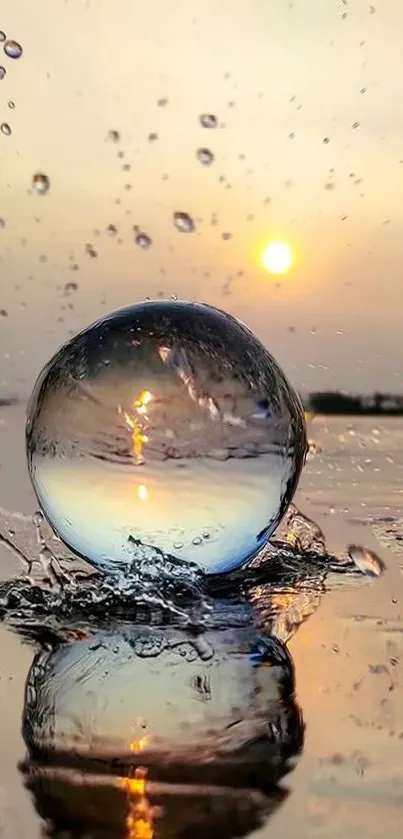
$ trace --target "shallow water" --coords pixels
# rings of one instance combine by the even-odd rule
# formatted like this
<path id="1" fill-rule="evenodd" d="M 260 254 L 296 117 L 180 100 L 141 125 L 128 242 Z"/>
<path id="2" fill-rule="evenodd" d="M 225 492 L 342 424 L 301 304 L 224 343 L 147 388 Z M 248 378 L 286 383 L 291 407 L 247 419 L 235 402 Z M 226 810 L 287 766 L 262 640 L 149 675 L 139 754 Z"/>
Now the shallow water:
<path id="1" fill-rule="evenodd" d="M 250 699 L 250 654 L 255 645 L 244 610 L 234 612 L 226 648 L 214 635 L 218 628 L 212 626 L 198 651 L 184 629 L 153 629 L 153 644 L 139 626 L 129 630 L 114 627 L 113 633 L 89 642 L 79 623 L 66 620 L 64 628 L 70 642 L 62 668 L 52 652 L 43 653 L 54 672 L 62 674 L 78 667 L 78 678 L 57 689 L 40 707 L 47 709 L 54 701 L 67 703 L 68 727 L 56 728 L 43 713 L 39 730 L 25 706 L 25 735 L 29 742 L 43 734 L 73 739 L 80 760 L 79 735 L 86 742 L 82 729 L 83 701 L 91 711 L 86 692 L 69 696 L 70 684 L 82 685 L 89 645 L 96 644 L 86 684 L 101 674 L 106 687 L 105 702 L 96 712 L 103 732 L 113 724 L 114 738 L 127 739 L 126 725 L 132 726 L 129 695 L 133 697 L 133 720 L 141 728 L 146 696 L 152 695 L 153 728 L 160 726 L 160 738 L 171 737 L 180 753 L 180 739 L 173 721 L 162 714 L 172 688 L 175 699 L 170 713 L 190 714 L 191 745 L 207 714 L 213 730 L 222 719 L 232 722 L 233 706 L 255 708 L 254 725 L 271 724 L 272 746 L 260 761 L 244 755 L 236 768 L 217 754 L 210 764 L 220 766 L 220 780 L 208 771 L 209 761 L 189 757 L 186 741 L 176 764 L 176 781 L 160 771 L 154 779 L 155 748 L 142 756 L 152 783 L 136 775 L 130 760 L 112 771 L 104 766 L 82 776 L 83 764 L 36 771 L 30 763 L 17 767 L 27 754 L 20 732 L 26 678 L 38 647 L 23 642 L 20 635 L 0 624 L 1 676 L 1 735 L 3 759 L 0 764 L 1 828 L 3 836 L 40 836 L 44 824 L 34 809 L 33 798 L 44 819 L 61 812 L 90 814 L 92 836 L 136 835 L 127 819 L 131 812 L 136 826 L 162 835 L 245 835 L 257 829 L 262 836 L 378 837 L 385 834 L 400 836 L 399 814 L 403 798 L 401 682 L 402 637 L 399 508 L 402 491 L 402 452 L 403 424 L 398 420 L 327 420 L 317 417 L 309 430 L 318 450 L 307 462 L 297 500 L 300 508 L 324 529 L 328 548 L 336 555 L 345 554 L 346 544 L 359 544 L 380 555 L 387 569 L 378 579 L 333 574 L 324 582 L 315 577 L 315 586 L 267 591 L 257 584 L 248 598 L 263 624 L 269 623 L 279 640 L 274 650 L 278 665 L 252 671 L 264 674 L 263 715 Z M 7 509 L 31 515 L 36 508 L 26 475 L 22 446 L 23 406 L 2 408 L 0 431 L 2 477 L 0 504 Z M 163 697 L 146 685 L 156 677 L 138 652 L 155 649 L 155 636 L 165 652 L 160 664 L 169 675 L 172 658 L 178 662 L 175 686 L 165 674 Z M 2 543 L 0 547 L 2 580 L 20 571 L 17 559 Z M 118 688 L 112 660 L 126 656 L 125 682 L 130 685 L 130 695 Z M 225 679 L 212 678 L 210 648 L 219 652 Z M 29 680 L 37 702 L 43 661 L 36 661 Z M 13 516 L 8 521 L 13 543 L 26 522 Z M 187 696 L 183 670 L 192 670 L 194 710 Z M 140 679 L 145 698 L 136 686 L 138 660 L 148 666 Z M 103 829 L 93 814 L 103 809 L 109 821 Z M 294 668 L 297 690 L 294 698 L 291 681 L 282 678 Z M 139 743 L 143 730 L 133 728 L 130 742 Z M 74 702 L 80 710 L 75 733 L 72 728 Z M 280 656 L 285 640 L 293 661 Z M 34 529 L 31 525 L 32 551 L 38 550 Z M 250 766 L 262 767 L 251 783 Z M 230 726 L 227 731 L 241 737 L 242 728 Z M 283 713 L 293 726 L 278 726 Z M 302 710 L 305 731 L 298 722 L 297 708 Z M 284 759 L 296 768 L 281 781 L 289 768 Z M 251 742 L 248 718 L 246 742 Z M 237 688 L 237 703 L 230 702 Z M 124 712 L 116 710 L 122 699 Z"/>

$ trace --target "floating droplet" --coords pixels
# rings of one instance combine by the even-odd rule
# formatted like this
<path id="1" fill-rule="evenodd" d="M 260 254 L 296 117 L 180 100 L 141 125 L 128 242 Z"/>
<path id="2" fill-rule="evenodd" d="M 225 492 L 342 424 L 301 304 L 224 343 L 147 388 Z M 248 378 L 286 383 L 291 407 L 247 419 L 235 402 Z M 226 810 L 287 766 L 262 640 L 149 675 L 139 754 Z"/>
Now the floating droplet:
<path id="1" fill-rule="evenodd" d="M 0 43 L 5 41 L 6 39 L 6 33 L 5 35 L 4 31 L 0 31 Z"/>
<path id="2" fill-rule="evenodd" d="M 139 232 L 135 237 L 135 243 L 144 250 L 149 248 L 151 246 L 152 242 L 152 241 L 151 237 L 147 234 L 143 232 Z"/>
<path id="3" fill-rule="evenodd" d="M 217 117 L 215 115 L 207 113 L 203 113 L 205 114 L 200 115 L 199 119 L 201 124 L 204 128 L 209 128 L 209 129 L 217 127 L 218 123 Z"/>
<path id="4" fill-rule="evenodd" d="M 113 236 L 114 236 L 117 234 L 118 230 L 115 224 L 109 224 L 107 227 L 107 231 L 108 235 Z"/>
<path id="5" fill-rule="evenodd" d="M 111 142 L 116 143 L 118 143 L 121 139 L 119 131 L 112 129 L 108 131 L 108 138 Z"/>
<path id="6" fill-rule="evenodd" d="M 6 309 L 0 309 L 0 317 L 4 318 L 8 317 L 8 313 Z"/>
<path id="7" fill-rule="evenodd" d="M 192 218 L 188 213 L 182 212 L 175 212 L 173 216 L 174 226 L 181 232 L 193 232 L 195 228 L 194 222 Z"/>
<path id="8" fill-rule="evenodd" d="M 5 225 L 5 223 L 4 219 L 0 218 L 0 230 L 4 229 Z"/>
<path id="9" fill-rule="evenodd" d="M 204 165 L 210 165 L 214 160 L 214 154 L 207 148 L 199 148 L 197 151 L 197 159 Z"/>
<path id="10" fill-rule="evenodd" d="M 64 287 L 64 296 L 68 296 L 73 292 L 78 290 L 78 284 L 75 282 L 67 282 Z M 73 270 L 76 266 L 72 266 Z"/>
<path id="11" fill-rule="evenodd" d="M 210 573 L 224 572 L 243 564 L 261 550 L 275 529 L 294 493 L 306 452 L 306 436 L 302 406 L 276 362 L 252 333 L 234 318 L 208 306 L 172 301 L 140 303 L 109 315 L 70 340 L 45 367 L 36 384 L 29 406 L 26 435 L 29 471 L 40 506 L 55 532 L 68 546 L 101 570 L 129 569 L 134 560 L 157 555 L 164 564 L 175 554 L 178 535 L 185 545 L 180 557 Z M 201 534 L 207 529 L 215 538 L 193 542 L 195 532 Z M 139 486 L 153 491 L 138 493 Z"/>
<path id="12" fill-rule="evenodd" d="M 149 142 L 153 142 L 157 140 L 158 138 L 158 134 L 155 132 L 150 132 L 148 136 L 148 140 Z"/>
<path id="13" fill-rule="evenodd" d="M 6 73 L 6 69 L 2 66 L 0 66 L 0 80 L 1 80 L 5 77 Z"/>
<path id="14" fill-rule="evenodd" d="M 4 44 L 3 48 L 6 55 L 10 58 L 14 59 L 18 59 L 22 54 L 23 50 L 21 45 L 17 42 L 13 40 L 7 40 Z"/>
<path id="15" fill-rule="evenodd" d="M 352 129 L 358 129 L 360 126 L 360 122 L 357 121 L 352 124 Z"/>
<path id="16" fill-rule="evenodd" d="M 227 241 L 228 241 L 232 238 L 232 234 L 229 232 L 223 232 L 221 235 L 222 240 Z"/>
<path id="17" fill-rule="evenodd" d="M 15 108 L 15 104 L 14 101 L 10 100 L 8 103 L 8 107 L 9 109 L 13 109 Z"/>
<path id="18" fill-rule="evenodd" d="M 2 123 L 0 126 L 0 131 L 6 136 L 10 136 L 12 132 L 10 127 L 9 124 L 5 123 Z"/>
<path id="19" fill-rule="evenodd" d="M 32 179 L 32 188 L 37 194 L 41 195 L 45 195 L 49 191 L 50 187 L 50 179 L 46 174 L 42 173 L 35 173 Z"/>
<path id="20" fill-rule="evenodd" d="M 157 105 L 160 107 L 164 107 L 168 104 L 168 100 L 166 97 L 162 97 L 157 100 Z"/>
<path id="21" fill-rule="evenodd" d="M 85 250 L 87 254 L 88 255 L 92 258 L 95 258 L 99 255 L 98 254 L 94 247 L 89 243 L 88 242 L 85 246 Z"/>
<path id="22" fill-rule="evenodd" d="M 380 576 L 384 569 L 384 564 L 380 558 L 373 552 L 364 548 L 364 547 L 357 545 L 350 545 L 348 548 L 348 554 L 350 558 L 355 564 L 357 568 L 361 573 L 373 576 Z"/>

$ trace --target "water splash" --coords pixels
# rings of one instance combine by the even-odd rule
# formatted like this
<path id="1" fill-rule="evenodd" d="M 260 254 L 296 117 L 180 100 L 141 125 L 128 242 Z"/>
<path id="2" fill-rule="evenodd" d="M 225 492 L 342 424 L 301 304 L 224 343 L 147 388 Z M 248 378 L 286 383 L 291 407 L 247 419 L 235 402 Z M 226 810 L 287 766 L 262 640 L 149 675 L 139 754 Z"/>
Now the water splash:
<path id="1" fill-rule="evenodd" d="M 91 626 L 108 626 L 120 617 L 132 625 L 143 623 L 195 627 L 201 629 L 237 626 L 252 619 L 261 632 L 273 634 L 285 643 L 306 618 L 315 611 L 325 590 L 344 577 L 351 583 L 374 575 L 375 554 L 371 553 L 372 562 L 357 562 L 357 555 L 364 556 L 370 553 L 356 546 L 351 556 L 352 547 L 342 557 L 332 556 L 327 550 L 323 531 L 292 504 L 275 537 L 248 566 L 235 572 L 206 579 L 200 569 L 140 543 L 133 543 L 136 558 L 129 573 L 101 576 L 68 550 L 54 534 L 39 512 L 32 518 L 0 509 L 0 543 L 17 557 L 22 571 L 13 578 L 0 582 L 0 618 L 31 640 L 48 635 L 65 640 L 91 630 Z M 384 567 L 378 559 L 379 574 Z"/>

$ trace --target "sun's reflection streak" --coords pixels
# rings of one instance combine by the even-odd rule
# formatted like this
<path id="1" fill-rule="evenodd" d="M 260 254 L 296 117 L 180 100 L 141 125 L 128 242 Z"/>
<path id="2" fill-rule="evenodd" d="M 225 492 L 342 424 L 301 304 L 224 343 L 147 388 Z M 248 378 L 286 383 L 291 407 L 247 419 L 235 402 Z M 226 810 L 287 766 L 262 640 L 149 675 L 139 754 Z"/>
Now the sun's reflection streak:
<path id="1" fill-rule="evenodd" d="M 128 810 L 126 818 L 126 839 L 153 839 L 154 833 L 154 821 L 159 809 L 152 805 L 147 795 L 147 768 L 132 765 L 129 770 L 127 776 L 117 778 L 117 784 L 125 793 L 127 798 Z M 134 756 L 140 754 L 148 744 L 150 737 L 146 735 L 138 740 L 133 740 L 128 747 Z"/>
<path id="2" fill-rule="evenodd" d="M 132 443 L 132 452 L 138 464 L 144 463 L 143 448 L 144 444 L 149 442 L 149 437 L 146 433 L 149 421 L 148 410 L 148 406 L 152 399 L 152 394 L 149 390 L 145 389 L 133 400 L 132 412 L 125 411 L 120 404 L 117 410 L 119 415 L 123 416 L 126 426 L 131 433 Z"/>

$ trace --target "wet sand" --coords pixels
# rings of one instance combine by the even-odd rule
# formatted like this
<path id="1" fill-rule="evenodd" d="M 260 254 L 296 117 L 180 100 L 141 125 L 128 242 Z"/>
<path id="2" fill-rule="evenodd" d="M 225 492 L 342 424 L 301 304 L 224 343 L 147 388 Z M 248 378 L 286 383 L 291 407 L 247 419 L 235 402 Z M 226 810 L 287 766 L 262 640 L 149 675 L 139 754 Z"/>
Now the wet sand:
<path id="1" fill-rule="evenodd" d="M 261 837 L 339 837 L 345 839 L 401 836 L 403 793 L 403 707 L 402 703 L 403 607 L 400 554 L 386 548 L 375 537 L 371 523 L 374 518 L 398 518 L 402 495 L 403 421 L 387 419 L 375 425 L 373 419 L 315 419 L 310 429 L 310 436 L 324 450 L 308 461 L 296 501 L 300 508 L 324 529 L 330 550 L 341 551 L 347 543 L 357 543 L 377 552 L 386 563 L 386 572 L 373 582 L 334 588 L 323 597 L 317 611 L 299 628 L 289 645 L 296 669 L 297 695 L 306 723 L 305 746 L 296 768 L 281 784 L 289 793 L 258 832 Z M 2 626 L 0 630 L 0 732 L 1 742 L 0 781 L 0 836 L 33 839 L 41 835 L 41 824 L 17 767 L 26 752 L 20 733 L 24 683 L 35 650 Z M 1 505 L 9 510 L 32 513 L 35 505 L 25 469 L 23 442 L 24 408 L 19 406 L 0 409 Z M 16 571 L 17 560 L 1 546 L 1 576 L 4 580 Z M 378 536 L 392 522 L 377 522 Z"/>

